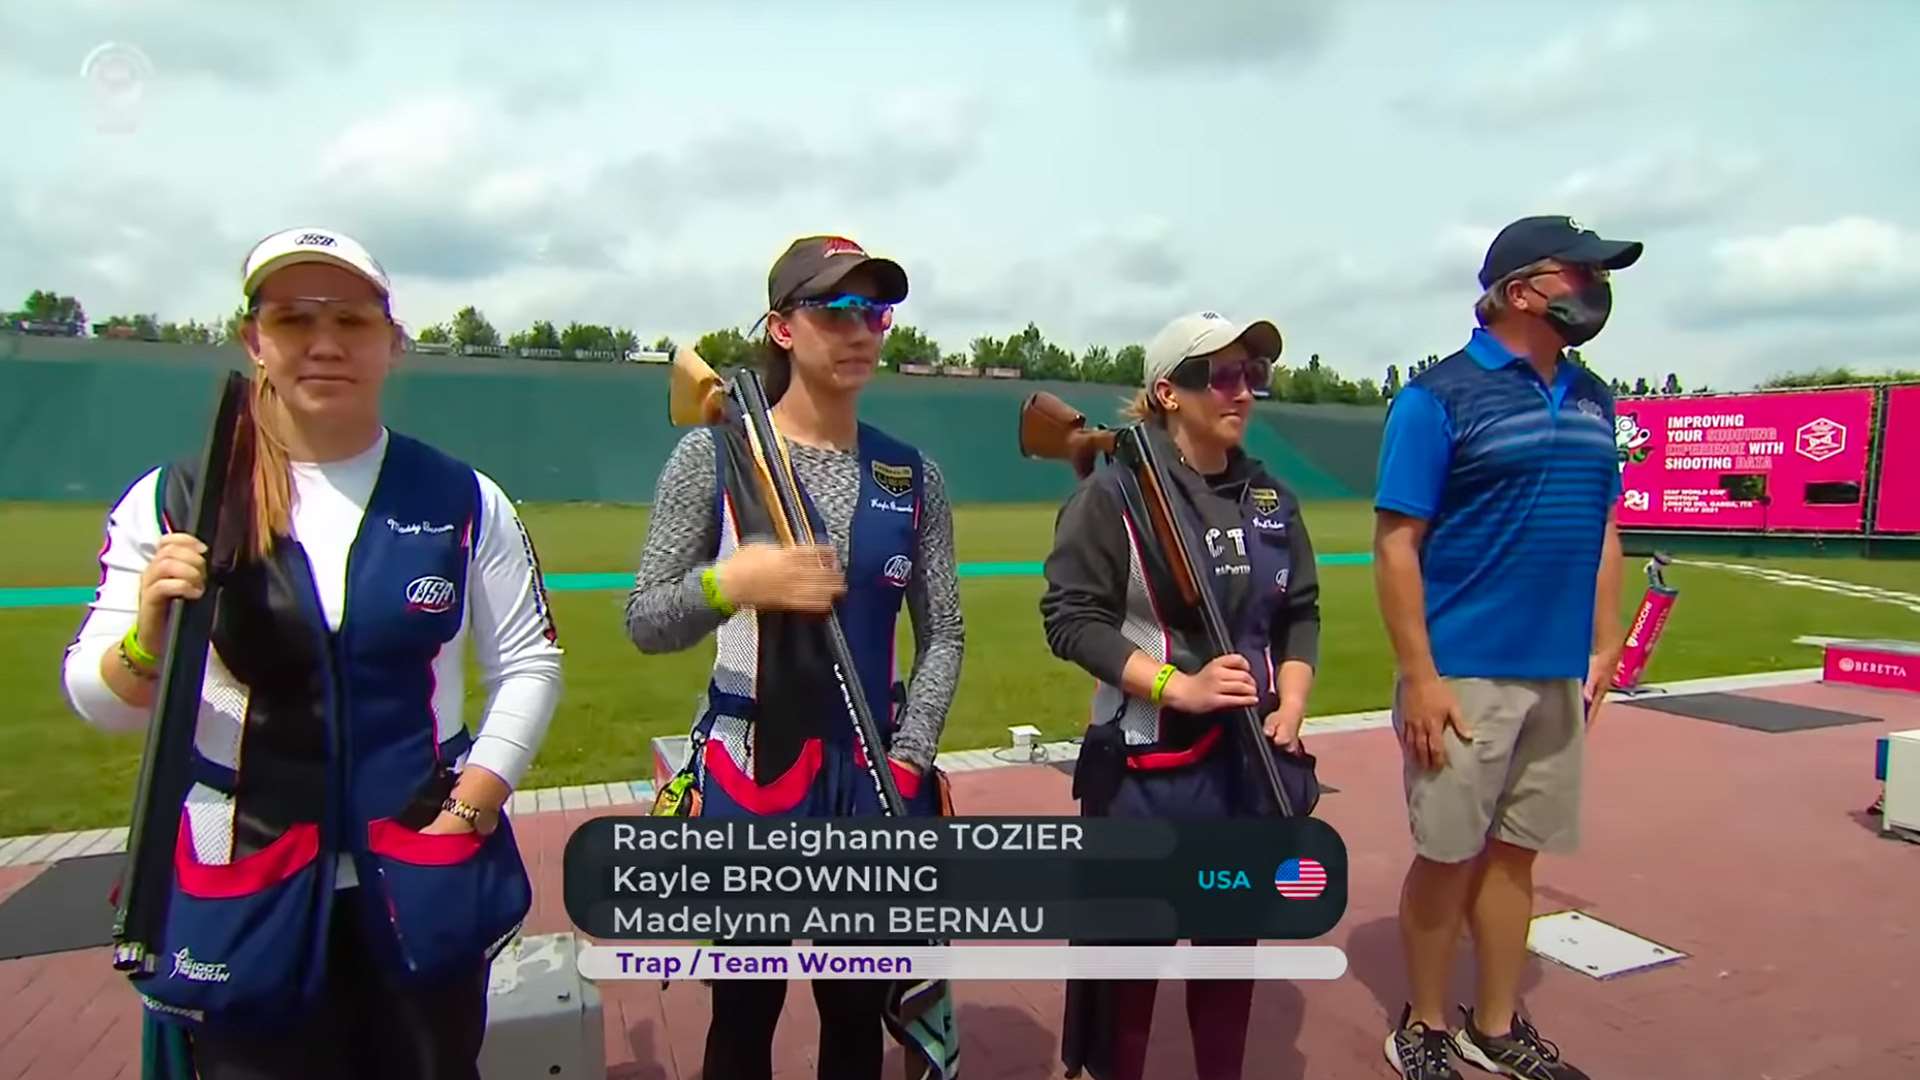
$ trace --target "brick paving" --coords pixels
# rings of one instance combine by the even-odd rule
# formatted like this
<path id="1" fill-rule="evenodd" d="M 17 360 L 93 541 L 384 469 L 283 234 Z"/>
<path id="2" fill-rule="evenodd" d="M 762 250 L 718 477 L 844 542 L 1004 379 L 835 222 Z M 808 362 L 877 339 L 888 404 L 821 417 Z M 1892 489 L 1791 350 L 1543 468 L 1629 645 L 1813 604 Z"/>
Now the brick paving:
<path id="1" fill-rule="evenodd" d="M 1537 959 L 1524 980 L 1525 1007 L 1547 1034 L 1596 1079 L 1911 1080 L 1920 1076 L 1920 1032 L 1910 1017 L 1920 986 L 1920 847 L 1879 837 L 1864 809 L 1873 800 L 1872 743 L 1879 734 L 1920 725 L 1920 702 L 1885 692 L 1809 684 L 1741 691 L 1755 696 L 1877 716 L 1884 722 L 1772 735 L 1615 704 L 1604 715 L 1590 746 L 1582 853 L 1540 861 L 1538 911 L 1576 908 L 1691 955 L 1677 964 L 1600 982 Z M 1256 991 L 1247 1080 L 1375 1078 L 1389 1076 L 1379 1044 L 1405 996 L 1394 910 L 1409 850 L 1393 734 L 1378 728 L 1317 737 L 1324 778 L 1341 790 L 1324 798 L 1319 814 L 1342 832 L 1350 851 L 1350 908 L 1327 942 L 1348 951 L 1350 973 L 1334 983 L 1264 983 Z M 101 948 L 0 963 L 0 1079 L 108 1080 L 137 1075 L 138 1009 Z M 708 1017 L 704 987 L 623 981 L 603 984 L 609 1077 L 621 1080 L 694 1080 Z M 1046 1080 L 1057 1076 L 1059 984 L 959 984 L 964 1074 L 974 1080 Z M 1072 812 L 1065 773 L 1030 764 L 957 774 L 956 801 L 964 814 Z M 515 819 L 537 888 L 530 933 L 569 929 L 560 894 L 560 859 L 571 828 L 607 809 L 584 805 Z M 812 1078 L 816 1020 L 807 983 L 796 983 L 776 1043 L 778 1080 Z M 1149 1075 L 1191 1077 L 1180 988 L 1161 987 Z M 0 899 L 41 870 L 0 866 Z M 1470 958 L 1463 944 L 1455 997 L 1471 999 Z"/>

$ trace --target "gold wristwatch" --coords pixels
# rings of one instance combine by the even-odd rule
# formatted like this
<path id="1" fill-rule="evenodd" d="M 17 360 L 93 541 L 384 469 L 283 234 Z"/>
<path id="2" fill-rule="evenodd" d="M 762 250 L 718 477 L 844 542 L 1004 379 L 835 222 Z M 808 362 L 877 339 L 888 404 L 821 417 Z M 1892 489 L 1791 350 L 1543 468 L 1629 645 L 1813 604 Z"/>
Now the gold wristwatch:
<path id="1" fill-rule="evenodd" d="M 477 827 L 478 820 L 481 814 L 480 809 L 462 801 L 455 797 L 449 796 L 443 803 L 442 810 L 460 818 Z"/>

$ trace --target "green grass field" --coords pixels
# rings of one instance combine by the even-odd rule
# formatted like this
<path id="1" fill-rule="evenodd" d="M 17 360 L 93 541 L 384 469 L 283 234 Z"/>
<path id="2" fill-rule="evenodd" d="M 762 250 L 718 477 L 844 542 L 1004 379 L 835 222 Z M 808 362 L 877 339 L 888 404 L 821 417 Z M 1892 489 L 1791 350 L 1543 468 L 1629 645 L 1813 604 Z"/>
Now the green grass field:
<path id="1" fill-rule="evenodd" d="M 83 611 L 80 607 L 0 609 L 0 663 L 10 707 L 0 721 L 0 836 L 124 823 L 140 749 L 138 738 L 97 733 L 69 712 L 59 684 L 60 655 Z M 710 645 L 671 657 L 643 657 L 626 641 L 622 620 L 624 592 L 556 592 L 552 598 L 567 655 L 565 696 L 526 787 L 648 776 L 652 736 L 686 731 L 712 658 Z M 1801 634 L 1920 639 L 1920 617 L 1895 605 L 1773 584 L 1742 575 L 1680 565 L 1668 577 L 1684 591 L 1648 678 L 1666 680 L 1817 665 L 1818 650 L 1792 643 Z M 962 682 L 943 740 L 943 750 L 1002 745 L 1007 725 L 1032 722 L 1052 738 L 1077 734 L 1084 722 L 1090 679 L 1048 653 L 1036 610 L 1042 582 L 1036 577 L 972 577 L 961 583 L 968 644 Z M 1390 691 L 1391 659 L 1374 605 L 1370 568 L 1323 566 L 1323 659 L 1310 711 L 1323 715 L 1385 706 Z M 102 510 L 93 507 L 5 504 L 0 507 L 9 552 L 0 566 L 0 588 L 92 585 Z M 644 533 L 646 511 L 635 507 L 548 505 L 522 508 L 550 573 L 632 571 Z M 1034 561 L 1043 558 L 1051 538 L 1052 506 L 973 506 L 960 509 L 955 527 L 962 562 Z M 1910 591 L 1920 590 L 1920 564 L 1836 559 L 1780 559 L 1765 564 L 1789 571 Z M 1321 502 L 1308 507 L 1308 523 L 1319 553 L 1364 552 L 1370 545 L 1371 513 L 1358 502 Z M 1637 568 L 1622 593 L 1623 619 L 1630 615 L 1642 592 Z M 470 692 L 470 718 L 478 713 L 485 691 Z"/>

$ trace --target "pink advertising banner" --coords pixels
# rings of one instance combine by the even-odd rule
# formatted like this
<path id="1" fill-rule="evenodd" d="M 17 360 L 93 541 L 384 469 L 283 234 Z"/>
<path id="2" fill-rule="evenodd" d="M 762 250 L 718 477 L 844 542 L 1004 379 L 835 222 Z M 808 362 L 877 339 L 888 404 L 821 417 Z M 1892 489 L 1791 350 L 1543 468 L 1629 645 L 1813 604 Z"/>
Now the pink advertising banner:
<path id="1" fill-rule="evenodd" d="M 1871 388 L 1837 390 L 1621 400 L 1617 408 L 1617 438 L 1624 484 L 1617 518 L 1621 527 L 1860 532 L 1863 524 L 1868 438 L 1874 398 Z"/>
<path id="2" fill-rule="evenodd" d="M 1875 532 L 1920 533 L 1920 386 L 1899 386 L 1888 389 L 1878 479 Z"/>

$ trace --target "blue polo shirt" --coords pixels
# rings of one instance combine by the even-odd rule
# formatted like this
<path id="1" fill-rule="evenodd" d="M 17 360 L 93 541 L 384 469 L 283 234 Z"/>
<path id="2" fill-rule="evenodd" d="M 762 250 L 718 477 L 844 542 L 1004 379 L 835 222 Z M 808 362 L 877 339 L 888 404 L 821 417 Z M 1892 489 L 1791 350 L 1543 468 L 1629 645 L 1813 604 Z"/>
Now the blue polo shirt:
<path id="1" fill-rule="evenodd" d="M 1621 486 L 1614 436 L 1615 403 L 1609 388 L 1585 368 L 1562 360 L 1549 386 L 1525 359 L 1513 354 L 1483 328 L 1475 331 L 1465 348 L 1426 370 L 1395 396 L 1387 417 L 1378 470 L 1376 507 L 1428 521 L 1420 560 L 1433 659 L 1442 676 L 1516 678 L 1585 677 L 1592 644 L 1595 588 L 1606 523 Z"/>

